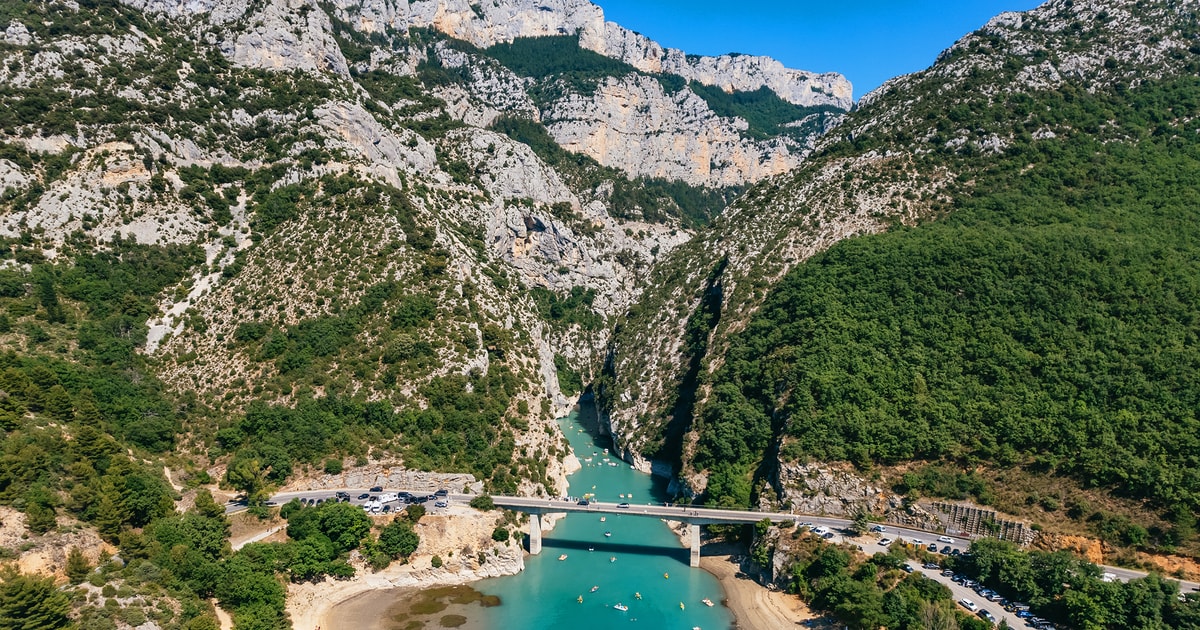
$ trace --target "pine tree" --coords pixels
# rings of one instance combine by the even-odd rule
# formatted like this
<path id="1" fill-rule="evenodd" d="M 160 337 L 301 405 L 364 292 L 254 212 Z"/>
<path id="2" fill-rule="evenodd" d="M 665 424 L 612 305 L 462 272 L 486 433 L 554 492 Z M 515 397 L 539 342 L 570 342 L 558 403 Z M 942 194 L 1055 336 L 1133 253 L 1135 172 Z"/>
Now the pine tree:
<path id="1" fill-rule="evenodd" d="M 116 540 L 122 526 L 125 522 L 125 510 L 121 495 L 110 478 L 104 478 L 101 487 L 101 495 L 96 517 L 93 523 L 101 535 L 105 540 L 112 542 Z"/>
<path id="2" fill-rule="evenodd" d="M 70 396 L 62 385 L 56 384 L 46 392 L 45 401 L 45 411 L 54 419 L 60 422 L 69 422 L 74 419 L 74 407 Z"/>
<path id="3" fill-rule="evenodd" d="M 57 525 L 55 509 L 55 497 L 49 490 L 41 486 L 36 486 L 27 493 L 25 511 L 27 528 L 33 533 L 42 534 L 53 530 Z"/>
<path id="4" fill-rule="evenodd" d="M 92 390 L 86 388 L 80 390 L 76 398 L 76 416 L 79 422 L 87 426 L 91 426 L 99 428 L 103 426 L 103 416 L 98 407 Z"/>
<path id="5" fill-rule="evenodd" d="M 91 566 L 81 550 L 77 547 L 72 547 L 68 555 L 65 571 L 72 584 L 77 584 L 86 579 L 91 570 Z"/>
<path id="6" fill-rule="evenodd" d="M 0 573 L 0 627 L 9 630 L 54 630 L 71 626 L 68 614 L 70 603 L 67 595 L 56 589 L 53 579 L 36 577 L 18 573 L 15 569 L 9 568 Z"/>

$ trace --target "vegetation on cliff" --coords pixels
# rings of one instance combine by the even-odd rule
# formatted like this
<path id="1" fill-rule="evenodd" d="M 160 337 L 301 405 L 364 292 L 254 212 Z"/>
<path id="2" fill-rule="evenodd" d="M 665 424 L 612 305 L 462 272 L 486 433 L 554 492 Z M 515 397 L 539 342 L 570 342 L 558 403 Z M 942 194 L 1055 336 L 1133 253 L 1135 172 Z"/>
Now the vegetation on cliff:
<path id="1" fill-rule="evenodd" d="M 698 466 L 740 461 L 739 475 L 754 469 L 767 445 L 779 441 L 783 458 L 850 460 L 862 467 L 916 460 L 949 460 L 969 468 L 976 465 L 1021 466 L 1044 473 L 1070 475 L 1084 485 L 1150 501 L 1179 522 L 1178 529 L 1125 542 L 1179 546 L 1195 530 L 1186 517 L 1200 509 L 1200 423 L 1195 414 L 1200 393 L 1190 375 L 1200 362 L 1194 313 L 1200 308 L 1196 200 L 1200 171 L 1200 146 L 1195 142 L 1196 80 L 1186 79 L 1076 100 L 1073 123 L 1083 127 L 1116 119 L 1129 142 L 1105 142 L 1081 136 L 1066 142 L 1032 142 L 1011 146 L 1004 157 L 982 161 L 972 190 L 956 197 L 956 210 L 944 219 L 843 242 L 797 267 L 776 287 L 745 331 L 734 337 L 724 367 L 713 377 L 713 395 L 699 420 Z M 1160 133 L 1171 120 L 1174 133 Z"/>

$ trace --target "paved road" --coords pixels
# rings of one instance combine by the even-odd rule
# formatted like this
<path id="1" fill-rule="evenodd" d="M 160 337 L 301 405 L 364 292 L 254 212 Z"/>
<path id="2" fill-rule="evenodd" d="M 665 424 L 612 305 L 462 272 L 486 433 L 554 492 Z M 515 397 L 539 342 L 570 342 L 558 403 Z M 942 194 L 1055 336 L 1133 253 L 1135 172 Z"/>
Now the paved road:
<path id="1" fill-rule="evenodd" d="M 980 608 L 989 612 L 996 618 L 997 625 L 1001 619 L 1006 619 L 1011 628 L 1022 630 L 1032 630 L 1031 626 L 1013 613 L 1007 612 L 996 603 L 990 602 L 971 589 L 954 582 L 951 577 L 943 576 L 940 569 L 926 569 L 912 561 L 908 564 L 921 574 L 946 586 L 950 589 L 957 606 L 966 612 L 965 607 L 959 602 L 965 598 L 978 604 Z"/>

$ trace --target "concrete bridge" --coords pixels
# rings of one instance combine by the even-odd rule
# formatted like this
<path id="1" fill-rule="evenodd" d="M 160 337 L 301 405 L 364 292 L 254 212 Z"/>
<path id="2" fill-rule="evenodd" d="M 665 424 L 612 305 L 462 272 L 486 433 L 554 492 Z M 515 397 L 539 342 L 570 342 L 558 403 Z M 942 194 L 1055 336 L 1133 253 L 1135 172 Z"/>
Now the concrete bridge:
<path id="1" fill-rule="evenodd" d="M 621 514 L 651 517 L 683 522 L 689 524 L 690 566 L 698 568 L 700 556 L 700 526 L 708 524 L 738 524 L 755 523 L 767 518 L 773 521 L 796 520 L 796 516 L 788 514 L 706 508 L 697 506 L 640 505 L 636 504 L 589 501 L 584 505 L 580 502 L 569 501 L 561 499 L 547 499 L 527 497 L 500 496 L 492 495 L 495 505 L 511 510 L 530 514 L 529 535 L 529 554 L 540 554 L 542 546 L 541 515 L 549 513 L 568 513 L 579 512 L 609 514 Z"/>

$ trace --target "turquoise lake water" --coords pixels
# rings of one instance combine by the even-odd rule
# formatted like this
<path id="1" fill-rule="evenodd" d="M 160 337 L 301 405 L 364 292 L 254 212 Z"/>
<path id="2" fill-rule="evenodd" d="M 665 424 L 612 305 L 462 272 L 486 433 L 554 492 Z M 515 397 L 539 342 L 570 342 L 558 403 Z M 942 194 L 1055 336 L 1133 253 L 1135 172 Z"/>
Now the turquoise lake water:
<path id="1" fill-rule="evenodd" d="M 733 616 L 721 603 L 724 594 L 717 580 L 706 571 L 688 566 L 689 552 L 670 529 L 657 518 L 607 514 L 603 523 L 599 515 L 575 514 L 559 520 L 553 530 L 543 533 L 543 550 L 539 556 L 526 556 L 526 570 L 518 575 L 482 581 L 472 586 L 485 594 L 499 596 L 502 604 L 483 613 L 484 627 L 500 629 L 504 628 L 593 630 L 621 628 L 724 630 L 733 626 Z M 666 480 L 632 470 L 628 464 L 605 453 L 609 439 L 597 437 L 594 409 L 588 404 L 558 422 L 584 468 L 569 477 L 571 496 L 593 493 L 599 501 L 628 501 L 635 509 L 638 503 L 659 502 L 665 499 Z M 707 597 L 717 605 L 709 607 L 701 602 Z M 625 612 L 613 608 L 619 603 L 629 607 Z"/>

